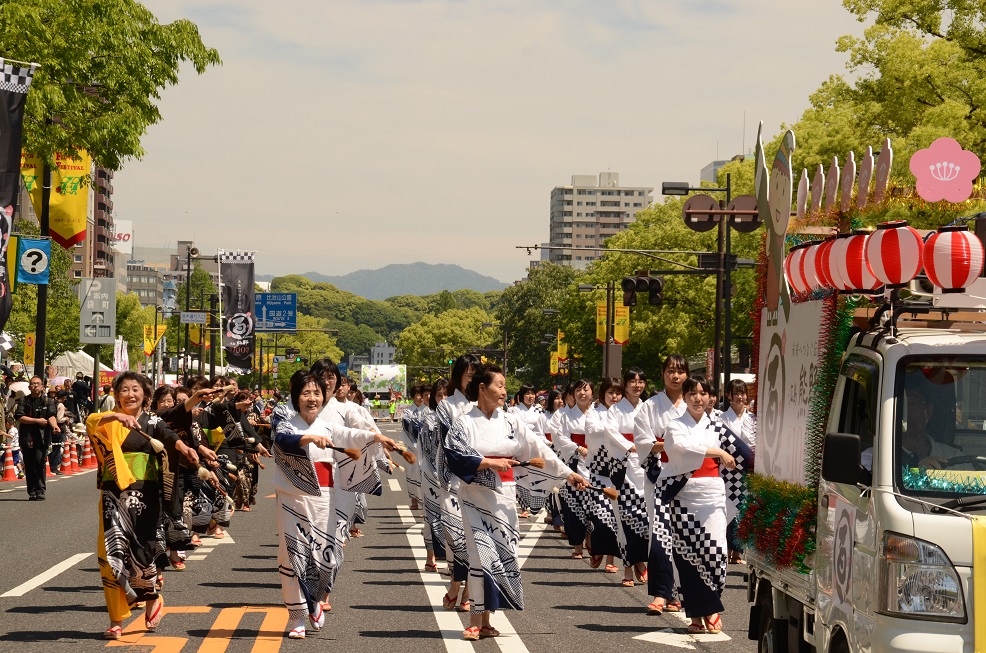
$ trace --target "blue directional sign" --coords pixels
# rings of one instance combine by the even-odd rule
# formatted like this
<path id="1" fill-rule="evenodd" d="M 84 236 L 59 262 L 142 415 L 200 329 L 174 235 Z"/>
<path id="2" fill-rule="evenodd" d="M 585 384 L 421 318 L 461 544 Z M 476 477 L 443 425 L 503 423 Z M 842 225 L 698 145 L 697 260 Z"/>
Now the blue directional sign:
<path id="1" fill-rule="evenodd" d="M 256 332 L 293 331 L 297 330 L 297 295 L 293 293 L 255 293 Z"/>

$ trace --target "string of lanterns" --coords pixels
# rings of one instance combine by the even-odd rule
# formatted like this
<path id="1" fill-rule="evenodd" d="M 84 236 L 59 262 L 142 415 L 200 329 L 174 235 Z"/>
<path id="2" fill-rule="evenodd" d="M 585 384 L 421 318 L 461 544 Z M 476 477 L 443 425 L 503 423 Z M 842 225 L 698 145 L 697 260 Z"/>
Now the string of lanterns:
<path id="1" fill-rule="evenodd" d="M 902 288 L 924 270 L 932 284 L 947 292 L 963 292 L 982 273 L 984 265 L 984 246 L 982 241 L 964 225 L 951 225 L 940 228 L 925 241 L 905 220 L 880 223 L 874 232 L 860 231 L 840 234 L 821 241 L 808 241 L 795 246 L 785 259 L 784 270 L 789 286 L 797 295 L 826 289 L 845 294 L 880 294 L 882 288 Z"/>

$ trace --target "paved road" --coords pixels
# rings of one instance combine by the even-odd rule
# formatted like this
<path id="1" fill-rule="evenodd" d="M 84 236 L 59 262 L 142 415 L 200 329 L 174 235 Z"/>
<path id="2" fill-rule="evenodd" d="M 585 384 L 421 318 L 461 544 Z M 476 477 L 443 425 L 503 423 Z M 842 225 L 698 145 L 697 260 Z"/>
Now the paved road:
<path id="1" fill-rule="evenodd" d="M 95 555 L 97 511 L 93 472 L 51 481 L 45 503 L 29 502 L 21 482 L 0 484 L 0 652 L 44 651 L 72 653 L 136 646 L 130 650 L 163 653 L 261 653 L 317 647 L 373 653 L 395 653 L 395 647 L 421 647 L 427 653 L 579 651 L 624 651 L 628 653 L 661 650 L 752 652 L 756 646 L 746 638 L 748 615 L 741 567 L 730 565 L 723 634 L 689 636 L 684 618 L 668 614 L 658 617 L 645 615 L 646 588 L 621 588 L 622 574 L 605 574 L 569 557 L 569 546 L 536 519 L 522 525 L 526 611 L 496 613 L 494 623 L 504 636 L 475 643 L 462 642 L 463 616 L 440 608 L 446 578 L 422 571 L 424 556 L 420 512 L 410 513 L 402 476 L 386 479 L 384 496 L 371 498 L 366 536 L 348 543 L 345 564 L 331 598 L 333 610 L 323 631 L 299 643 L 282 639 L 287 616 L 281 603 L 276 564 L 277 539 L 269 477 L 262 477 L 257 510 L 234 515 L 227 540 L 206 539 L 185 572 L 166 572 L 166 616 L 155 634 L 144 633 L 142 614 L 128 623 L 122 642 L 106 643 L 100 636 L 108 624 Z M 384 432 L 397 429 L 384 423 Z"/>

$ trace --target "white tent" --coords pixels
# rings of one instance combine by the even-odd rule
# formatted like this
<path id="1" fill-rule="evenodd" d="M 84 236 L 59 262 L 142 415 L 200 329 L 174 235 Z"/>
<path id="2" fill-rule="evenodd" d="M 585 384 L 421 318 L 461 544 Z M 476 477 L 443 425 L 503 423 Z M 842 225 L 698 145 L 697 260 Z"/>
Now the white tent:
<path id="1" fill-rule="evenodd" d="M 82 351 L 75 352 L 67 352 L 57 357 L 51 364 L 57 368 L 57 375 L 74 378 L 77 372 L 81 372 L 86 376 L 93 377 L 94 365 L 94 360 L 92 356 Z M 100 365 L 100 371 L 113 372 L 112 368 L 106 365 L 101 360 Z"/>

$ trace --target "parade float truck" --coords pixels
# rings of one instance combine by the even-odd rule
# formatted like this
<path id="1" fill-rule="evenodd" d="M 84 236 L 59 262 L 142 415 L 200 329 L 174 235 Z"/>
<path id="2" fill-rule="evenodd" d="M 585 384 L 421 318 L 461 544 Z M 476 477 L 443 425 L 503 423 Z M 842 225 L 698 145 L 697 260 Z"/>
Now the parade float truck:
<path id="1" fill-rule="evenodd" d="M 774 221 L 762 210 L 768 228 L 763 303 L 758 330 L 758 423 L 755 471 L 748 476 L 748 496 L 737 522 L 748 565 L 749 634 L 761 652 L 986 652 L 986 282 L 982 275 L 983 243 L 965 224 L 942 228 L 927 237 L 901 222 L 880 224 L 875 231 L 824 238 L 803 236 L 811 221 L 799 188 L 796 218 L 802 231 L 787 233 L 790 179 L 791 136 L 788 150 L 779 152 L 769 176 L 758 147 L 758 199 L 766 209 L 776 201 L 785 217 Z M 783 251 L 799 238 L 804 241 L 788 253 Z"/>

